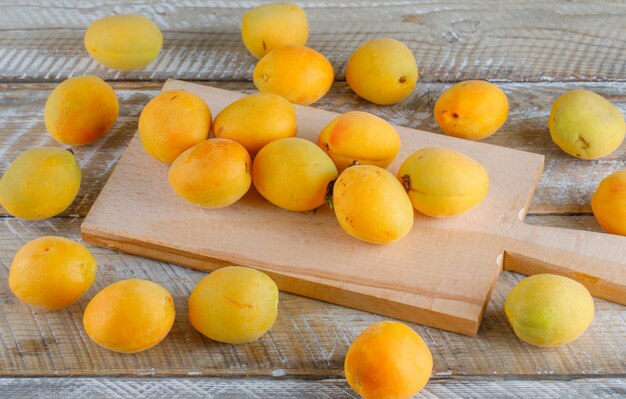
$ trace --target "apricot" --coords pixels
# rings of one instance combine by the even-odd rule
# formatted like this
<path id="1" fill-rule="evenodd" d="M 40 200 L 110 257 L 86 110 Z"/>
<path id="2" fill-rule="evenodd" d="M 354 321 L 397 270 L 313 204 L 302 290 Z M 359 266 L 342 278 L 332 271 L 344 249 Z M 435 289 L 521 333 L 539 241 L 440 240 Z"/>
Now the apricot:
<path id="1" fill-rule="evenodd" d="M 448 148 L 432 147 L 425 147 L 415 152 L 406 159 L 399 169 L 397 176 L 407 192 L 414 208 L 423 214 L 433 217 L 444 217 L 456 215 L 465 212 L 479 204 L 484 198 L 488 192 L 489 178 L 487 171 L 480 163 L 462 154 Z"/>
<path id="2" fill-rule="evenodd" d="M 253 56 L 259 59 L 272 50 L 276 48 L 288 45 L 305 45 L 308 38 L 308 24 L 305 12 L 302 8 L 295 4 L 291 3 L 272 3 L 255 7 L 244 14 L 241 27 L 242 37 L 244 45 Z"/>
<path id="3" fill-rule="evenodd" d="M 443 92 L 435 104 L 434 111 L 435 119 L 443 132 L 447 135 L 472 140 L 481 140 L 495 133 L 507 120 L 509 108 L 506 95 L 499 87 L 489 82 L 477 80 L 468 80 L 454 85 Z"/>
<path id="4" fill-rule="evenodd" d="M 583 285 L 572 279 L 558 275 L 546 274 L 538 274 L 524 279 L 511 290 L 505 302 L 505 312 L 510 323 L 518 337 L 529 344 L 545 347 L 558 346 L 572 341 L 581 336 L 591 323 L 594 316 L 594 302 L 589 292 Z"/>
<path id="5" fill-rule="evenodd" d="M 188 307 L 189 319 L 194 328 L 207 337 L 216 341 L 233 344 L 245 343 L 255 341 L 267 332 L 273 325 L 277 317 L 279 294 L 277 286 L 270 277 L 259 271 L 251 268 L 239 266 L 229 266 L 217 270 L 204 277 L 196 286 L 190 295 Z"/>
<path id="6" fill-rule="evenodd" d="M 156 345 L 166 337 L 172 327 L 175 317 L 175 311 L 173 299 L 169 292 L 159 284 L 144 279 L 126 279 L 114 283 L 106 287 L 93 297 L 86 308 L 83 317 L 84 328 L 88 336 L 101 346 L 115 352 L 124 353 L 137 353 L 148 349 Z"/>
<path id="7" fill-rule="evenodd" d="M 619 147 L 624 139 L 626 132 L 626 124 L 623 116 L 616 106 L 601 96 L 590 91 L 577 89 L 568 92 L 560 96 L 553 104 L 548 123 L 552 139 L 562 150 L 571 155 L 583 159 L 595 159 L 609 155 Z"/>
<path id="8" fill-rule="evenodd" d="M 0 181 L 0 202 L 7 212 L 16 217 L 24 219 L 39 220 L 55 216 L 67 209 L 74 200 L 79 190 L 81 182 L 81 173 L 80 168 L 72 152 L 61 148 L 47 147 L 40 147 L 26 150 L 11 163 Z"/>
<path id="9" fill-rule="evenodd" d="M 208 138 L 211 129 L 212 117 L 209 107 L 199 96 L 182 90 L 170 90 L 161 93 L 154 97 L 144 108 L 139 119 L 139 130 L 140 138 L 145 149 L 152 157 L 163 162 L 171 163 L 186 150 Z"/>
<path id="10" fill-rule="evenodd" d="M 130 71 L 145 68 L 157 57 L 162 47 L 163 37 L 159 27 L 152 21 L 143 15 L 127 14 L 122 14 L 102 18 L 92 23 L 85 32 L 84 43 L 86 50 L 97 62 L 110 68 L 122 71 Z"/>
<path id="11" fill-rule="evenodd" d="M 243 146 L 232 140 L 215 138 L 203 141 L 197 144 L 180 155 L 172 164 L 169 170 L 168 177 L 170 185 L 177 194 L 188 201 L 206 208 L 220 208 L 228 206 L 240 199 L 248 190 L 251 184 L 251 168 L 252 162 L 249 155 Z"/>
<path id="12" fill-rule="evenodd" d="M 388 171 L 379 167 L 370 165 L 357 165 L 345 169 L 334 183 L 332 197 L 332 202 L 336 217 L 341 227 L 349 234 L 364 241 L 380 244 L 387 244 L 402 238 L 411 230 L 414 220 L 414 215 L 411 202 L 399 181 Z"/>
<path id="13" fill-rule="evenodd" d="M 44 112 L 44 119 L 45 125 L 50 134 L 60 143 L 68 145 L 80 145 L 89 144 L 99 139 L 107 133 L 117 119 L 119 110 L 118 98 L 110 85 L 97 76 L 77 76 L 66 80 L 56 86 L 46 101 Z"/>
<path id="14" fill-rule="evenodd" d="M 334 79 L 334 73 L 332 65 L 322 54 L 308 47 L 296 45 L 290 45 L 277 48 L 269 52 L 257 63 L 253 73 L 253 80 L 256 87 L 262 92 L 270 92 L 280 95 L 295 104 L 308 105 L 322 98 L 330 88 Z"/>
<path id="15" fill-rule="evenodd" d="M 360 395 L 366 399 L 377 399 L 381 398 L 398 399 L 408 399 L 421 390 L 429 381 L 433 366 L 433 359 L 430 350 L 419 334 L 403 323 L 392 321 L 381 321 L 370 326 L 359 335 L 350 346 L 347 352 L 344 365 L 345 374 L 348 384 Z"/>
<path id="16" fill-rule="evenodd" d="M 314 209 L 325 203 L 326 192 L 329 182 L 337 178 L 338 172 L 332 160 L 317 146 L 308 140 L 294 137 L 281 139 L 271 142 L 260 150 L 255 159 L 252 170 L 252 177 L 254 186 L 261 195 L 276 206 L 293 211 L 306 211 Z"/>
<path id="17" fill-rule="evenodd" d="M 352 111 L 339 116 L 329 123 L 321 132 L 318 138 L 318 144 L 330 157 L 340 171 L 353 164 L 368 164 L 385 168 L 394 160 L 400 149 L 401 143 L 399 136 L 394 127 L 383 119 L 369 113 L 357 111 Z"/>
<path id="18" fill-rule="evenodd" d="M 407 97 L 415 87 L 418 77 L 418 68 L 412 52 L 403 43 L 391 38 L 378 38 L 369 41 L 360 46 L 351 56 L 346 67 L 346 80 L 350 88 L 359 96 L 373 103 L 381 105 L 388 105 L 398 103 Z"/>
<path id="19" fill-rule="evenodd" d="M 267 92 L 258 93 L 244 97 L 232 103 L 217 115 L 213 124 L 213 132 L 215 137 L 231 139 L 243 145 L 252 157 L 264 146 L 270 142 L 278 139 L 295 136 L 297 129 L 295 107 L 288 101 L 276 94 Z"/>
<path id="20" fill-rule="evenodd" d="M 9 285 L 12 291 L 22 302 L 52 310 L 58 310 L 66 307 L 76 302 L 89 288 L 95 279 L 97 268 L 97 262 L 87 248 L 77 242 L 60 237 L 48 236 L 30 241 L 20 248 L 14 258 L 9 271 Z"/>
<path id="21" fill-rule="evenodd" d="M 594 215 L 601 227 L 608 233 L 622 235 L 626 236 L 626 168 L 610 175 L 602 180 L 592 198 L 591 204 Z"/>

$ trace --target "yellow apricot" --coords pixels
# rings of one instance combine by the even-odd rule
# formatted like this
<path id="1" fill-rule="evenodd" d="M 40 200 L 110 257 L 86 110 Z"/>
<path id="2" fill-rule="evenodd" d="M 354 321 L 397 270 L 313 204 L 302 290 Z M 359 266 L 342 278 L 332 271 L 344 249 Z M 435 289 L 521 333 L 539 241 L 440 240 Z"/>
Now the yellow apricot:
<path id="1" fill-rule="evenodd" d="M 40 147 L 27 150 L 18 156 L 10 165 L 0 181 L 0 203 L 13 216 L 24 219 L 37 220 L 49 218 L 59 214 L 68 208 L 74 200 L 79 190 L 81 182 L 81 173 L 80 168 L 72 152 L 61 148 L 47 147 Z"/>
<path id="2" fill-rule="evenodd" d="M 418 77 L 418 68 L 412 52 L 402 43 L 392 38 L 378 38 L 369 41 L 360 46 L 351 56 L 346 67 L 346 80 L 350 88 L 359 96 L 373 103 L 381 105 L 390 105 L 401 101 L 407 97 L 415 87 Z"/>
<path id="3" fill-rule="evenodd" d="M 270 142 L 278 139 L 295 136 L 297 129 L 295 107 L 288 101 L 276 94 L 267 92 L 258 93 L 244 97 L 234 102 L 222 110 L 217 116 L 213 124 L 213 132 L 215 137 L 231 139 L 243 145 L 252 157 L 264 146 Z"/>
<path id="4" fill-rule="evenodd" d="M 86 307 L 83 317 L 83 325 L 88 336 L 101 346 L 115 352 L 124 353 L 137 353 L 148 349 L 156 345 L 166 337 L 172 327 L 175 317 L 175 311 L 173 299 L 169 292 L 159 284 L 144 279 L 127 279 L 119 281 L 108 286 L 95 295 Z"/>
<path id="5" fill-rule="evenodd" d="M 302 8 L 295 4 L 291 3 L 272 3 L 255 7 L 245 13 L 242 20 L 241 31 L 244 45 L 253 56 L 259 59 L 273 49 L 287 45 L 305 45 L 308 38 L 308 24 L 305 12 Z"/>
<path id="6" fill-rule="evenodd" d="M 188 310 L 190 323 L 201 333 L 211 339 L 221 342 L 236 344 L 251 342 L 256 340 L 266 333 L 273 325 L 277 317 L 279 294 L 276 284 L 266 274 L 251 268 L 239 266 L 229 266 L 216 270 L 202 279 L 193 290 L 189 298 Z"/>
<path id="7" fill-rule="evenodd" d="M 360 395 L 366 399 L 377 399 L 381 398 L 398 399 L 408 399 L 421 390 L 429 381 L 433 366 L 433 359 L 430 350 L 419 334 L 403 323 L 392 321 L 381 321 L 370 326 L 359 335 L 351 344 L 346 355 L 344 366 L 347 383 Z"/>
<path id="8" fill-rule="evenodd" d="M 572 341 L 581 336 L 591 323 L 594 316 L 594 302 L 588 290 L 581 284 L 576 281 L 566 277 L 549 274 L 539 274 L 524 279 L 511 290 L 505 302 L 505 313 L 517 336 L 524 341 L 531 344 L 544 347 L 558 346 Z"/>
<path id="9" fill-rule="evenodd" d="M 626 236 L 626 168 L 614 173 L 602 180 L 592 198 L 591 204 L 594 215 L 596 219 L 602 228 L 609 233 Z"/>
<path id="10" fill-rule="evenodd" d="M 11 265 L 9 273 L 9 285 L 13 293 L 22 301 L 27 304 L 41 307 L 51 310 L 56 310 L 64 308 L 76 302 L 89 288 L 95 279 L 97 268 L 97 262 L 87 248 L 77 242 L 60 237 L 46 236 L 31 241 L 22 246 L 15 256 Z"/>
<path id="11" fill-rule="evenodd" d="M 215 138 L 203 141 L 190 148 L 178 157 L 172 164 L 169 170 L 168 177 L 171 186 L 178 195 L 193 203 L 206 208 L 220 208 L 228 206 L 240 199 L 248 190 L 251 184 L 251 168 L 252 162 L 249 155 L 243 146 L 232 140 Z"/>
<path id="12" fill-rule="evenodd" d="M 509 105 L 506 95 L 499 87 L 489 82 L 477 80 L 469 80 L 455 84 L 442 93 L 434 106 L 434 116 L 440 128 L 445 134 L 456 137 L 473 140 L 481 140 L 495 133 L 505 122 L 508 116 Z"/>
<path id="13" fill-rule="evenodd" d="M 394 160 L 400 149 L 401 143 L 399 136 L 394 127 L 383 119 L 369 113 L 358 111 L 352 111 L 339 116 L 329 123 L 321 132 L 318 138 L 318 144 L 330 157 L 340 171 L 353 164 L 368 164 L 385 168 Z"/>
<path id="14" fill-rule="evenodd" d="M 619 147 L 624 139 L 626 132 L 626 124 L 623 116 L 616 106 L 601 96 L 590 91 L 577 89 L 570 91 L 560 96 L 553 104 L 549 119 L 549 128 L 552 139 L 562 150 L 571 155 L 583 159 L 595 159 L 609 155 Z"/>
<path id="15" fill-rule="evenodd" d="M 415 152 L 407 158 L 398 170 L 398 178 L 407 192 L 415 209 L 424 214 L 433 217 L 444 217 L 456 215 L 465 212 L 479 204 L 484 198 L 488 192 L 489 178 L 487 171 L 480 163 L 466 156 L 448 148 L 432 147 L 425 147 Z"/>
<path id="16" fill-rule="evenodd" d="M 290 45 L 277 48 L 269 52 L 259 61 L 254 69 L 253 76 L 254 85 L 262 92 L 270 92 L 280 95 L 295 104 L 307 105 L 313 103 L 323 97 L 331 87 L 334 79 L 334 73 L 332 65 L 322 54 L 308 47 L 296 45 Z"/>
<path id="17" fill-rule="evenodd" d="M 128 14 L 122 14 L 102 18 L 92 23 L 85 33 L 84 40 L 85 48 L 94 59 L 101 64 L 116 70 L 127 71 L 141 69 L 147 66 L 154 60 L 161 50 L 163 39 L 162 34 L 158 26 L 148 18 L 142 15 Z"/>
<path id="18" fill-rule="evenodd" d="M 410 200 L 399 181 L 388 171 L 379 167 L 370 165 L 359 165 L 346 168 L 335 182 L 333 188 L 332 201 L 336 217 L 341 227 L 351 235 L 364 241 L 380 244 L 387 244 L 402 238 L 411 230 L 414 220 L 414 215 Z"/>
<path id="19" fill-rule="evenodd" d="M 44 122 L 49 133 L 60 143 L 70 145 L 80 145 L 89 144 L 99 139 L 109 131 L 118 117 L 119 107 L 117 96 L 110 85 L 97 76 L 77 76 L 66 80 L 56 86 L 46 101 L 44 112 Z"/>
<path id="20" fill-rule="evenodd" d="M 305 139 L 295 137 L 276 140 L 263 147 L 256 156 L 252 170 L 252 175 L 254 186 L 261 195 L 276 206 L 293 211 L 306 211 L 314 209 L 325 203 L 326 192 L 329 182 L 337 178 L 338 172 L 332 160 L 316 145 Z"/>
<path id="21" fill-rule="evenodd" d="M 199 96 L 182 90 L 170 90 L 161 93 L 154 97 L 144 108 L 139 119 L 139 134 L 144 147 L 149 154 L 156 159 L 170 164 L 182 153 L 189 148 L 208 138 L 211 129 L 212 117 L 209 107 Z"/>

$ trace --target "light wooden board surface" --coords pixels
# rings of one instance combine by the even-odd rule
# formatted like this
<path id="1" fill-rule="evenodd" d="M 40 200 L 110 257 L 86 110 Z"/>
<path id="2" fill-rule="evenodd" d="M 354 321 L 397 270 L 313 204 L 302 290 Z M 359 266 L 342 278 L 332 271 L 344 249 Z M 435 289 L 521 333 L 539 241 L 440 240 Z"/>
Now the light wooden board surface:
<path id="1" fill-rule="evenodd" d="M 64 216 L 50 221 L 33 223 L 4 218 L 0 223 L 0 262 L 0 341 L 0 396 L 80 398 L 82 391 L 95 397 L 170 396 L 176 389 L 188 396 L 239 397 L 287 396 L 356 397 L 343 381 L 341 362 L 349 341 L 363 328 L 381 317 L 281 293 L 280 336 L 258 343 L 254 349 L 209 343 L 189 328 L 181 344 L 164 343 L 179 376 L 192 364 L 205 378 L 148 378 L 163 361 L 162 352 L 124 358 L 109 357 L 95 346 L 83 353 L 79 312 L 96 290 L 119 278 L 149 273 L 156 281 L 177 282 L 180 309 L 190 288 L 203 274 L 161 263 L 94 249 L 101 266 L 97 283 L 76 308 L 57 314 L 34 314 L 25 307 L 18 317 L 27 321 L 26 328 L 2 319 L 6 307 L 19 305 L 6 288 L 6 270 L 15 251 L 27 240 L 50 233 L 79 238 L 80 217 L 86 214 L 133 134 L 141 108 L 157 91 L 165 78 L 213 80 L 218 87 L 249 92 L 253 59 L 245 53 L 237 33 L 240 15 L 255 1 L 156 1 L 0 0 L 0 82 L 0 159 L 1 170 L 26 147 L 51 143 L 42 121 L 44 102 L 54 82 L 71 75 L 93 73 L 113 81 L 121 101 L 120 119 L 107 139 L 77 151 L 85 177 L 80 197 Z M 360 100 L 340 81 L 316 107 L 342 112 L 356 108 L 373 112 L 395 123 L 424 130 L 438 131 L 431 114 L 435 98 L 449 85 L 445 82 L 469 78 L 496 79 L 509 97 L 511 113 L 504 130 L 486 140 L 491 143 L 547 155 L 545 171 L 530 208 L 528 223 L 600 231 L 587 204 L 601 178 L 625 166 L 626 146 L 606 159 L 583 163 L 564 154 L 550 142 L 546 124 L 550 104 L 561 92 L 582 87 L 600 93 L 626 111 L 626 24 L 626 3 L 618 0 L 593 1 L 391 1 L 343 0 L 335 2 L 303 1 L 311 18 L 311 44 L 330 57 L 341 81 L 346 60 L 361 41 L 376 36 L 393 36 L 406 42 L 416 55 L 423 79 L 407 102 L 391 107 L 375 107 Z M 507 292 L 522 276 L 502 272 L 479 334 L 475 339 L 413 325 L 427 341 L 435 357 L 435 375 L 420 397 L 613 397 L 623 397 L 626 374 L 626 316 L 625 307 L 596 299 L 597 314 L 591 329 L 573 345 L 544 351 L 519 342 L 509 327 L 501 310 Z M 162 57 L 141 73 L 120 73 L 97 66 L 82 49 L 82 36 L 87 23 L 98 17 L 123 12 L 139 12 L 150 16 L 164 27 L 166 40 Z M 13 375 L 49 375 L 57 365 L 50 363 L 49 352 L 61 350 L 68 358 L 57 366 L 63 376 L 87 370 L 90 375 L 112 375 L 112 371 L 93 370 L 92 361 L 106 360 L 101 367 L 130 370 L 133 380 L 106 377 L 83 380 L 72 378 L 9 378 Z M 249 380 L 216 378 L 234 374 L 259 376 Z M 53 344 L 57 331 L 63 344 Z"/>

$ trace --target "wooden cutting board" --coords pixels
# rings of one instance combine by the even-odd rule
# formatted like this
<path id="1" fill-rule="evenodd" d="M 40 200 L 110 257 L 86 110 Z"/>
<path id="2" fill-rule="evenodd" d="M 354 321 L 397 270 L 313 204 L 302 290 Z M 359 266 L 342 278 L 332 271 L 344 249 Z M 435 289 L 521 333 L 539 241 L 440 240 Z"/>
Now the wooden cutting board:
<path id="1" fill-rule="evenodd" d="M 155 160 L 145 152 L 138 137 L 134 137 L 82 225 L 84 241 L 126 252 L 207 271 L 218 267 L 213 259 L 256 267 L 270 274 L 282 290 L 468 335 L 475 334 L 501 268 L 528 274 L 550 272 L 569 276 L 585 284 L 595 296 L 626 304 L 626 238 L 599 233 L 526 225 L 523 220 L 543 167 L 544 156 L 397 126 L 402 142 L 401 152 L 389 170 L 395 173 L 402 161 L 415 150 L 427 146 L 445 146 L 461 152 L 481 162 L 490 174 L 490 191 L 482 204 L 465 214 L 447 219 L 434 219 L 415 213 L 415 227 L 404 239 L 389 245 L 368 244 L 351 237 L 340 228 L 332 212 L 325 206 L 315 211 L 300 213 L 282 210 L 265 201 L 253 188 L 242 200 L 227 208 L 215 210 L 202 209 L 175 196 L 167 181 L 168 165 Z M 162 90 L 183 89 L 201 96 L 208 104 L 214 116 L 244 94 L 168 79 Z M 315 141 L 320 130 L 338 114 L 309 107 L 298 106 L 298 136 Z"/>

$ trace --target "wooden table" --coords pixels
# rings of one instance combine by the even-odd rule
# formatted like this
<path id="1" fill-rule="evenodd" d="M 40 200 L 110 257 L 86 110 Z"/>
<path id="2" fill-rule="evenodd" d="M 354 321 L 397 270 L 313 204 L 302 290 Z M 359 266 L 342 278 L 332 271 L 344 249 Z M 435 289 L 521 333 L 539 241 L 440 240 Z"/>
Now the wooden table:
<path id="1" fill-rule="evenodd" d="M 43 106 L 54 84 L 72 75 L 95 74 L 112 83 L 120 99 L 120 117 L 109 135 L 92 145 L 75 149 L 84 174 L 82 189 L 74 204 L 61 216 L 45 221 L 22 221 L 3 213 L 0 226 L 0 397 L 142 397 L 150 394 L 159 397 L 356 397 L 343 378 L 343 358 L 352 339 L 380 316 L 282 293 L 278 321 L 272 330 L 256 343 L 236 346 L 220 344 L 201 337 L 187 321 L 186 303 L 189 292 L 204 273 L 90 246 L 100 265 L 96 283 L 78 303 L 60 312 L 48 312 L 23 305 L 11 294 L 7 282 L 8 268 L 16 251 L 26 242 L 42 235 L 59 235 L 79 240 L 79 227 L 137 127 L 138 113 L 168 77 L 204 82 L 217 87 L 253 93 L 251 75 L 255 62 L 241 44 L 239 29 L 240 17 L 254 2 L 236 1 L 131 2 L 62 0 L 51 2 L 4 0 L 0 2 L 0 150 L 2 171 L 25 148 L 55 144 L 43 125 Z M 547 164 L 527 219 L 529 223 L 600 231 L 588 207 L 591 195 L 602 177 L 625 167 L 626 144 L 604 160 L 580 161 L 563 153 L 550 140 L 546 122 L 552 101 L 569 89 L 585 88 L 605 96 L 626 113 L 626 3 L 619 1 L 572 2 L 568 1 L 480 0 L 430 2 L 342 0 L 333 2 L 299 1 L 307 9 L 310 25 L 310 45 L 328 56 L 338 72 L 332 90 L 314 106 L 340 112 L 357 109 L 372 112 L 398 124 L 438 132 L 432 113 L 435 98 L 454 81 L 477 78 L 496 81 L 508 95 L 512 111 L 504 128 L 485 142 L 545 154 Z M 502 272 L 478 335 L 475 339 L 414 324 L 434 355 L 434 376 L 418 397 L 624 397 L 626 393 L 626 307 L 596 299 L 595 322 L 579 340 L 560 348 L 542 349 L 525 344 L 514 336 L 502 309 L 507 293 L 523 276 Z M 131 277 L 148 278 L 166 286 L 175 297 L 177 320 L 169 336 L 158 347 L 136 355 L 116 354 L 97 347 L 82 330 L 82 313 L 89 299 L 100 289 L 117 280 Z M 406 42 L 416 56 L 422 77 L 410 98 L 396 106 L 378 107 L 357 98 L 345 84 L 344 73 L 347 57 L 363 40 L 386 35 Z M 94 19 L 117 13 L 142 13 L 153 19 L 164 31 L 164 48 L 157 60 L 144 71 L 121 73 L 96 65 L 81 45 L 85 29 Z"/>

